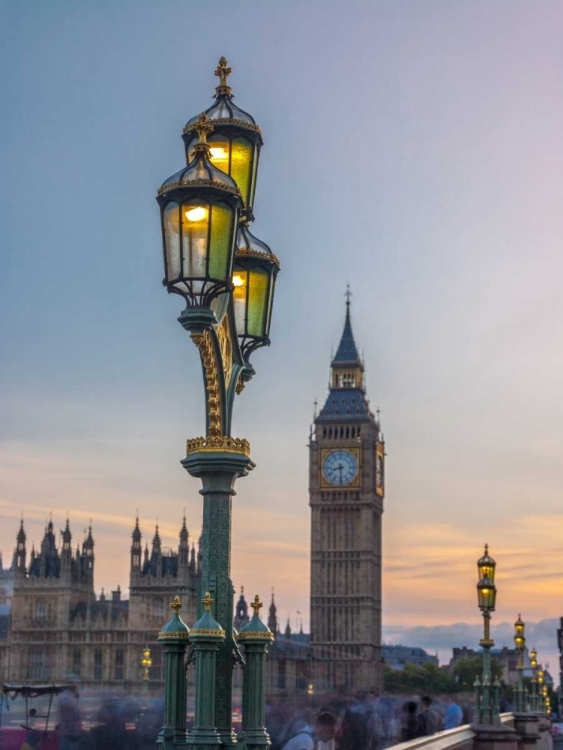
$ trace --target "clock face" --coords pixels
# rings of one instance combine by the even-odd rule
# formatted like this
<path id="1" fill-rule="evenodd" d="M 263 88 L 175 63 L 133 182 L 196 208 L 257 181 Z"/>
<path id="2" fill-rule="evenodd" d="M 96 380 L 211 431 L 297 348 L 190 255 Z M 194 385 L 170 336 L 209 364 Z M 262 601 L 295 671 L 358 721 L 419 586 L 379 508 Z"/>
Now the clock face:
<path id="1" fill-rule="evenodd" d="M 347 486 L 355 479 L 358 473 L 358 462 L 356 456 L 352 453 L 346 450 L 337 450 L 330 453 L 325 459 L 323 465 L 323 473 L 326 480 L 331 484 L 337 486 Z"/>
<path id="2" fill-rule="evenodd" d="M 379 489 L 383 488 L 384 471 L 383 464 L 383 456 L 377 453 L 376 460 L 376 487 Z"/>

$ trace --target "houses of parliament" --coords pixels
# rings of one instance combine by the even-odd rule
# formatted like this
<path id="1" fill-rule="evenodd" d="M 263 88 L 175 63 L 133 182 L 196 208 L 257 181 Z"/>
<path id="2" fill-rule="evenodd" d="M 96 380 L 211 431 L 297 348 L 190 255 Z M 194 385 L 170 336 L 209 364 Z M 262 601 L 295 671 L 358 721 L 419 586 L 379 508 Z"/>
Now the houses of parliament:
<path id="1" fill-rule="evenodd" d="M 331 365 L 329 393 L 322 409 L 315 416 L 309 440 L 309 503 L 311 510 L 311 562 L 310 635 L 293 631 L 278 620 L 273 593 L 266 622 L 276 637 L 267 657 L 267 689 L 270 696 L 293 694 L 313 688 L 316 694 L 337 690 L 352 692 L 381 688 L 381 527 L 385 481 L 385 448 L 378 418 L 371 412 L 365 388 L 364 369 L 353 335 L 348 294 L 343 333 Z M 142 652 L 148 646 L 151 651 L 150 686 L 159 687 L 163 684 L 163 660 L 155 637 L 168 617 L 168 603 L 178 594 L 184 604 L 183 619 L 189 624 L 195 622 L 200 591 L 201 551 L 190 538 L 185 517 L 179 529 L 177 549 L 163 548 L 157 525 L 149 548 L 137 518 L 131 533 L 129 596 L 124 598 L 119 587 L 109 594 L 96 595 L 94 587 L 95 543 L 91 526 L 81 544 L 74 546 L 69 519 L 57 538 L 52 520 L 48 521 L 40 548 L 28 550 L 24 521 L 20 525 L 10 568 L 4 569 L 0 560 L 0 676 L 3 682 L 54 682 L 72 679 L 88 686 L 134 690 L 143 686 Z M 242 591 L 234 612 L 235 628 L 240 629 L 249 619 L 248 606 Z"/>

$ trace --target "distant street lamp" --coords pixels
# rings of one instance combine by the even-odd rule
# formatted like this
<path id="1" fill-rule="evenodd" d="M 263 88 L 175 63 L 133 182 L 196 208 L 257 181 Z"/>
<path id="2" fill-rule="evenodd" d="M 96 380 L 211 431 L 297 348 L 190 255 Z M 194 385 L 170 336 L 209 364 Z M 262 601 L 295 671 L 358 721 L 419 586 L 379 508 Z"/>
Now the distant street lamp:
<path id="1" fill-rule="evenodd" d="M 255 373 L 249 358 L 256 349 L 268 345 L 275 284 L 280 263 L 268 246 L 250 233 L 262 134 L 252 116 L 235 105 L 227 79 L 231 71 L 223 57 L 214 73 L 219 79 L 213 106 L 189 120 L 183 131 L 187 165 L 168 178 L 158 190 L 163 242 L 164 282 L 168 292 L 182 296 L 186 306 L 178 319 L 200 351 L 205 391 L 206 425 L 205 436 L 188 439 L 182 464 L 191 476 L 202 479 L 203 511 L 201 592 L 206 592 L 198 621 L 189 632 L 189 642 L 195 645 L 187 663 L 194 664 L 196 681 L 194 725 L 185 735 L 185 673 L 180 666 L 187 643 L 187 628 L 178 614 L 182 602 L 173 602 L 174 616 L 159 636 L 174 666 L 165 673 L 165 725 L 160 736 L 164 746 L 190 744 L 212 747 L 237 745 L 232 723 L 232 678 L 235 665 L 244 663 L 242 721 L 248 747 L 267 747 L 270 741 L 264 725 L 265 687 L 265 654 L 274 636 L 259 619 L 260 598 L 255 597 L 253 617 L 237 636 L 233 626 L 233 588 L 230 576 L 232 511 L 235 480 L 248 474 L 253 468 L 248 440 L 232 437 L 232 415 L 235 398 Z"/>
<path id="2" fill-rule="evenodd" d="M 517 712 L 524 712 L 526 709 L 526 699 L 523 681 L 524 659 L 524 653 L 526 640 L 524 635 L 525 631 L 525 625 L 519 613 L 515 626 L 514 640 L 517 657 L 517 671 L 518 675 L 517 682 L 515 707 Z"/>
<path id="3" fill-rule="evenodd" d="M 492 682 L 491 667 L 491 649 L 494 643 L 490 636 L 490 626 L 491 612 L 495 610 L 496 596 L 496 587 L 494 582 L 496 563 L 488 552 L 488 545 L 485 545 L 484 555 L 477 561 L 478 575 L 477 591 L 478 599 L 478 605 L 482 612 L 484 621 L 484 636 L 479 643 L 483 649 L 483 666 L 482 679 L 476 681 L 477 695 L 477 714 L 479 724 L 500 724 L 499 711 L 499 691 L 500 685 L 497 679 Z"/>
<path id="4" fill-rule="evenodd" d="M 150 670 L 152 666 L 153 662 L 151 656 L 151 652 L 149 648 L 145 647 L 142 653 L 141 663 L 143 670 L 143 681 L 150 681 Z"/>
<path id="5" fill-rule="evenodd" d="M 537 652 L 534 647 L 530 652 L 530 665 L 532 670 L 530 704 L 530 710 L 533 712 L 537 710 L 538 686 L 538 676 L 537 669 L 538 665 L 537 660 Z"/>
<path id="6" fill-rule="evenodd" d="M 307 695 L 309 699 L 309 704 L 311 707 L 313 699 L 314 695 L 314 685 L 312 682 L 307 685 Z"/>

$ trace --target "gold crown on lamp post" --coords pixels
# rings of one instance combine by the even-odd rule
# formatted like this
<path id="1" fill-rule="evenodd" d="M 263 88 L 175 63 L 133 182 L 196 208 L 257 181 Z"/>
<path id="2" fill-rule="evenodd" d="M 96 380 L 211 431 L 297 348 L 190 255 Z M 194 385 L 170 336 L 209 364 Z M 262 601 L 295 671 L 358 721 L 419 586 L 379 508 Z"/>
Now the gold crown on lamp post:
<path id="1" fill-rule="evenodd" d="M 252 608 L 255 615 L 259 615 L 259 612 L 263 605 L 262 602 L 260 602 L 258 594 L 255 597 L 253 602 L 251 602 L 251 608 Z"/>

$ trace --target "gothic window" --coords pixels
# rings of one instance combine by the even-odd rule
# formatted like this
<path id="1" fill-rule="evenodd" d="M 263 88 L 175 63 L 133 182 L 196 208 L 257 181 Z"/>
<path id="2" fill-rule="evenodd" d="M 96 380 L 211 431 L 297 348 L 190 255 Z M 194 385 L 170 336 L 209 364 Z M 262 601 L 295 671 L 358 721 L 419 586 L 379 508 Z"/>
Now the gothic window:
<path id="1" fill-rule="evenodd" d="M 115 680 L 124 680 L 124 653 L 123 649 L 117 649 L 115 652 Z"/>
<path id="2" fill-rule="evenodd" d="M 29 653 L 28 670 L 28 679 L 36 681 L 40 681 L 46 679 L 45 673 L 45 657 L 43 649 L 31 649 Z"/>
<path id="3" fill-rule="evenodd" d="M 46 602 L 39 601 L 35 603 L 35 619 L 39 621 L 44 621 L 47 619 L 48 609 Z"/>
<path id="4" fill-rule="evenodd" d="M 154 615 L 158 617 L 164 617 L 164 602 L 162 598 L 156 597 L 154 600 L 153 605 L 154 609 L 153 610 Z"/>
<path id="5" fill-rule="evenodd" d="M 98 648 L 94 652 L 94 680 L 101 681 L 102 679 L 103 657 L 102 650 Z"/>
<path id="6" fill-rule="evenodd" d="M 81 649 L 77 648 L 73 652 L 73 665 L 72 670 L 75 676 L 81 676 L 81 660 L 82 654 Z"/>

